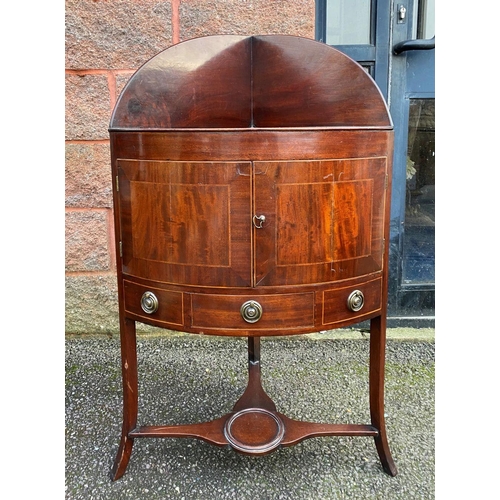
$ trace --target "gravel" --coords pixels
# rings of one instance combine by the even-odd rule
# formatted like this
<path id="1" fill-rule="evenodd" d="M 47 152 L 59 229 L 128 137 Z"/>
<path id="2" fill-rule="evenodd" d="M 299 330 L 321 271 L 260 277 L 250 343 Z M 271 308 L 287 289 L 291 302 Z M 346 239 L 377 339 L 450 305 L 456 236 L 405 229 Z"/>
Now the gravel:
<path id="1" fill-rule="evenodd" d="M 393 478 L 383 472 L 371 437 L 332 437 L 309 439 L 296 446 L 282 449 L 264 457 L 249 457 L 193 439 L 136 439 L 127 471 L 121 479 L 112 482 L 109 475 L 120 438 L 122 405 L 119 338 L 115 337 L 67 337 L 66 342 L 66 472 L 65 497 L 72 500 L 155 499 L 203 500 L 218 499 L 360 499 L 407 499 L 434 499 L 434 340 L 389 340 L 387 348 L 386 381 L 386 420 L 389 443 L 399 474 Z M 246 339 L 187 336 L 146 336 L 138 340 L 139 374 L 139 425 L 152 425 L 200 422 L 216 418 L 230 411 L 246 386 L 247 372 Z M 279 411 L 292 418 L 343 423 L 369 423 L 368 390 L 368 339 L 310 339 L 306 336 L 262 340 L 261 353 L 263 386 L 274 401 Z"/>

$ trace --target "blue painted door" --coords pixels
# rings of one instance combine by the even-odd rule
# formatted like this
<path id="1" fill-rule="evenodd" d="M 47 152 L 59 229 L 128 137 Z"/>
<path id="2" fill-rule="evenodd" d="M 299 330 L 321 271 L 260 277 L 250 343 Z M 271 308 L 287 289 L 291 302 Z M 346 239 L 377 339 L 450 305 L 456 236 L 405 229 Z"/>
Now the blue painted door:
<path id="1" fill-rule="evenodd" d="M 391 217 L 389 314 L 393 319 L 397 318 L 408 323 L 433 324 L 435 303 L 435 83 L 434 14 L 434 0 L 411 0 L 406 3 L 395 3 L 392 30 L 391 70 L 389 100 L 395 131 L 394 175 Z"/>
<path id="2" fill-rule="evenodd" d="M 389 325 L 432 326 L 434 319 L 435 273 L 434 259 L 435 225 L 434 207 L 435 195 L 434 182 L 435 166 L 434 143 L 435 124 L 434 107 L 435 90 L 434 53 L 434 0 L 404 0 L 400 3 L 390 0 L 316 0 L 316 31 L 317 39 L 335 47 L 360 63 L 374 78 L 388 103 L 394 123 L 395 134 L 391 215 L 389 306 Z"/>

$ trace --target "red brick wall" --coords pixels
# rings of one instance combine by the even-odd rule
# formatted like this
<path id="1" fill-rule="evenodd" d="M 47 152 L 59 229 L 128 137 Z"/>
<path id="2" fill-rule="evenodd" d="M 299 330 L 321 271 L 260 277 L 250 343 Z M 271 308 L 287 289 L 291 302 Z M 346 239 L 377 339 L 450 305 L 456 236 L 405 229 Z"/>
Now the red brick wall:
<path id="1" fill-rule="evenodd" d="M 258 34 L 281 33 L 314 38 L 314 0 L 276 1 L 272 0 L 66 0 L 66 248 L 66 333 L 116 333 L 118 329 L 118 316 L 112 199 L 108 131 L 110 116 L 120 90 L 134 71 L 155 54 L 171 45 L 191 38 L 214 34 Z"/>

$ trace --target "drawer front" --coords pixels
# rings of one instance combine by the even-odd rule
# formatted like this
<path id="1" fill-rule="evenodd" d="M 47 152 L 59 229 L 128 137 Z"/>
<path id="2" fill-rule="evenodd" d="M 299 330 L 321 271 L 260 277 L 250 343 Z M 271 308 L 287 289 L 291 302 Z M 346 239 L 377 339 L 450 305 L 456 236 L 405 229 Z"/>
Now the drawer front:
<path id="1" fill-rule="evenodd" d="M 152 287 L 147 287 L 133 283 L 128 281 L 124 281 L 124 289 L 125 309 L 127 313 L 143 318 L 145 322 L 149 321 L 163 323 L 170 325 L 183 326 L 183 293 L 165 290 Z"/>
<path id="2" fill-rule="evenodd" d="M 382 289 L 382 279 L 377 279 L 369 282 L 343 288 L 338 288 L 324 291 L 322 295 L 323 309 L 322 322 L 324 326 L 328 326 L 348 320 L 354 320 L 375 312 L 381 309 Z"/>
<path id="3" fill-rule="evenodd" d="M 239 330 L 288 330 L 314 328 L 314 292 L 305 293 L 268 295 L 221 295 L 193 294 L 191 298 L 191 315 L 193 328 L 235 330 L 235 332 Z"/>

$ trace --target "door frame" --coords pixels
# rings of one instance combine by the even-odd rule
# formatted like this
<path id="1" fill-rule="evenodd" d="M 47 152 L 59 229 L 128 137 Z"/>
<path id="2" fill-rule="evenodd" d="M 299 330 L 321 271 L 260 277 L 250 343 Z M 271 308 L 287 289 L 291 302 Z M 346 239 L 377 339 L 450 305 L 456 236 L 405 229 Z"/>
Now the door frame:
<path id="1" fill-rule="evenodd" d="M 434 67 L 434 50 L 416 51 L 408 51 L 398 55 L 393 54 L 392 47 L 399 42 L 416 38 L 418 13 L 416 7 L 418 0 L 405 0 L 401 2 L 393 2 L 389 0 L 371 0 L 372 16 L 370 45 L 334 45 L 334 47 L 365 66 L 379 87 L 389 107 L 394 126 L 394 151 L 389 252 L 389 283 L 388 326 L 434 326 L 435 284 L 403 284 L 403 256 L 406 189 L 406 152 L 408 144 L 408 126 L 410 98 L 435 98 L 434 85 L 435 78 Z M 326 43 L 326 0 L 316 0 L 316 40 Z M 408 64 L 423 65 L 425 57 L 433 59 L 427 62 L 425 71 L 418 71 L 418 77 L 414 77 L 414 73 L 408 71 Z M 406 21 L 402 22 L 398 19 L 397 10 L 401 4 L 405 4 L 407 11 Z M 425 77 L 423 84 L 417 80 L 423 73 Z"/>
<path id="2" fill-rule="evenodd" d="M 391 68 L 389 98 L 391 115 L 393 120 L 395 133 L 391 216 L 389 282 L 389 300 L 388 309 L 391 323 L 396 325 L 425 326 L 434 326 L 435 303 L 435 283 L 415 284 L 403 284 L 403 258 L 405 234 L 406 192 L 406 160 L 408 145 L 408 131 L 410 100 L 416 98 L 435 98 L 434 84 L 435 80 L 434 64 L 435 50 L 410 50 L 397 55 L 391 54 Z M 408 13 L 406 23 L 398 22 L 395 10 L 391 30 L 392 46 L 406 40 L 414 40 L 417 36 L 418 13 L 416 7 L 418 0 L 407 0 L 404 2 Z M 396 9 L 399 4 L 394 3 Z"/>
<path id="3" fill-rule="evenodd" d="M 390 49 L 391 46 L 390 39 L 391 32 L 390 27 L 390 18 L 391 0 L 371 0 L 371 7 L 373 14 L 371 20 L 371 25 L 370 44 L 362 45 L 335 45 L 334 47 L 358 62 L 368 70 L 369 74 L 373 77 L 387 102 L 389 97 Z M 316 40 L 326 43 L 326 0 L 315 0 L 316 9 L 315 16 L 315 28 Z"/>

